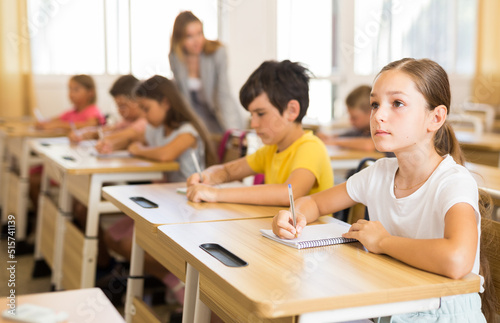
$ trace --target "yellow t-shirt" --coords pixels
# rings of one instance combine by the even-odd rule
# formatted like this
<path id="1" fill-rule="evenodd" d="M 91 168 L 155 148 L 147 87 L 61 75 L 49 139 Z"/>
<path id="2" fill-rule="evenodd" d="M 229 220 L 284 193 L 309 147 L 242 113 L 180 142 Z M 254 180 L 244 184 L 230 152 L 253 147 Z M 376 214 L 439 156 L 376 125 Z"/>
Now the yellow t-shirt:
<path id="1" fill-rule="evenodd" d="M 259 149 L 253 154 L 247 156 L 246 160 L 253 171 L 265 174 L 265 184 L 280 184 L 285 183 L 293 170 L 303 168 L 312 171 L 317 181 L 309 193 L 310 194 L 322 191 L 333 186 L 333 172 L 327 150 L 323 142 L 310 131 L 306 131 L 304 135 L 294 142 L 282 152 L 277 152 L 277 145 L 267 145 Z"/>

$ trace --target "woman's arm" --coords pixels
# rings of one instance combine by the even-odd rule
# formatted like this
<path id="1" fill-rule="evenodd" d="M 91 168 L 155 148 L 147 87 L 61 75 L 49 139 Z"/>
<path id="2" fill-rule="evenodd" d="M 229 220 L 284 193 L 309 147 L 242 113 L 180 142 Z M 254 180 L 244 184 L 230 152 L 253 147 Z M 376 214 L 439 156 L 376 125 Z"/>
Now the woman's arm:
<path id="1" fill-rule="evenodd" d="M 215 84 L 217 98 L 215 101 L 220 105 L 215 109 L 219 109 L 218 113 L 221 117 L 224 129 L 231 129 L 233 128 L 242 129 L 246 126 L 242 123 L 241 109 L 233 96 L 232 96 L 230 84 L 228 77 L 227 64 L 227 56 L 226 49 L 222 46 L 213 54 L 215 60 L 216 74 L 214 77 L 217 84 Z"/>
<path id="2" fill-rule="evenodd" d="M 445 217 L 445 224 L 444 237 L 440 239 L 414 239 L 392 236 L 383 227 L 380 222 L 361 220 L 352 225 L 348 233 L 344 234 L 344 237 L 357 239 L 371 252 L 382 254 L 386 254 L 415 267 L 455 279 L 459 279 L 471 272 L 474 263 L 478 240 L 477 224 L 473 207 L 466 203 L 458 203 L 449 209 Z"/>

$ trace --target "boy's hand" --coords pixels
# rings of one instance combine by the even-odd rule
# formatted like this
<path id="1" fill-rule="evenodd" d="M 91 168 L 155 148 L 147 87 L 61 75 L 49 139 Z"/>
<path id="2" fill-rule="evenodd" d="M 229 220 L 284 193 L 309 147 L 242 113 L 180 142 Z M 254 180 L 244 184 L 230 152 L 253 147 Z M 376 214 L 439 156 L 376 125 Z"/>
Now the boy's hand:
<path id="1" fill-rule="evenodd" d="M 113 151 L 113 147 L 112 144 L 104 139 L 97 142 L 95 148 L 100 154 L 108 154 L 112 152 Z"/>
<path id="2" fill-rule="evenodd" d="M 200 178 L 199 173 L 194 173 L 186 180 L 187 187 L 193 186 L 194 185 L 203 183 L 204 184 L 210 184 L 208 173 L 204 172 L 202 172 L 202 177 L 203 181 L 200 181 Z"/>
<path id="3" fill-rule="evenodd" d="M 293 227 L 293 218 L 291 212 L 287 210 L 281 210 L 273 219 L 272 228 L 274 233 L 279 237 L 283 239 L 293 239 L 299 236 L 303 229 L 306 225 L 307 221 L 305 217 L 302 213 L 296 211 L 296 228 Z"/>
<path id="4" fill-rule="evenodd" d="M 138 155 L 141 150 L 143 150 L 144 147 L 142 143 L 140 142 L 135 142 L 130 145 L 129 144 L 128 151 L 133 155 Z"/>
<path id="5" fill-rule="evenodd" d="M 346 238 L 352 238 L 356 239 L 363 244 L 364 247 L 369 251 L 373 253 L 379 254 L 384 253 L 380 245 L 381 245 L 382 240 L 391 236 L 379 221 L 369 221 L 362 219 L 352 225 L 347 233 L 341 235 Z"/>
<path id="6" fill-rule="evenodd" d="M 217 202 L 217 188 L 203 184 L 195 184 L 197 185 L 192 185 L 188 187 L 186 195 L 187 195 L 188 200 L 192 201 L 193 202 Z"/>

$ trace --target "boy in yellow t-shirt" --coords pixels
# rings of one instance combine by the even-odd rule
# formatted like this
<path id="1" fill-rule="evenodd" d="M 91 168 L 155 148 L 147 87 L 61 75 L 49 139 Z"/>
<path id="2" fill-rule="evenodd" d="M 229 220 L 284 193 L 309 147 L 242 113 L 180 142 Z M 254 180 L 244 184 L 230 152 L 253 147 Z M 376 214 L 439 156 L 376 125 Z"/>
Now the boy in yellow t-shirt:
<path id="1" fill-rule="evenodd" d="M 321 140 L 308 131 L 303 130 L 301 122 L 307 111 L 309 103 L 308 84 L 309 78 L 307 69 L 298 64 L 286 60 L 281 62 L 267 61 L 255 70 L 240 90 L 240 102 L 251 115 L 251 126 L 265 145 L 253 154 L 221 165 L 212 166 L 201 173 L 202 179 L 197 173 L 190 176 L 187 181 L 188 188 L 187 195 L 190 201 L 223 202 L 289 206 L 287 186 L 291 184 L 295 198 L 325 190 L 333 185 L 333 175 L 327 150 Z M 212 185 L 241 179 L 259 173 L 265 173 L 265 184 L 247 187 L 229 188 L 217 188 Z"/>

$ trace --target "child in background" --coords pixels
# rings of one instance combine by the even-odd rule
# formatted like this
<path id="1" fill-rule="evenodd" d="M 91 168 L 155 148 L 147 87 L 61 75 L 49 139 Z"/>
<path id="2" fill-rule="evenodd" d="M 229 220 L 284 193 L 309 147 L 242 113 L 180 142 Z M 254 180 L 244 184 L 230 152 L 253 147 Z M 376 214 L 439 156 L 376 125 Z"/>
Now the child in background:
<path id="1" fill-rule="evenodd" d="M 316 134 L 328 145 L 334 145 L 346 148 L 357 149 L 367 151 L 375 151 L 375 146 L 371 137 L 370 130 L 370 115 L 371 113 L 370 98 L 371 87 L 366 85 L 361 85 L 350 92 L 345 101 L 349 115 L 350 122 L 353 127 L 353 129 L 339 135 L 333 136 L 329 136 L 322 133 Z"/>
<path id="2" fill-rule="evenodd" d="M 321 191 L 333 185 L 333 175 L 328 154 L 325 146 L 312 132 L 303 130 L 301 122 L 307 111 L 309 103 L 308 70 L 298 64 L 286 60 L 282 62 L 268 61 L 263 63 L 253 72 L 240 91 L 240 103 L 251 113 L 251 126 L 265 145 L 253 154 L 222 165 L 213 166 L 202 172 L 202 180 L 196 172 L 187 181 L 188 188 L 187 195 L 190 201 L 222 202 L 289 206 L 288 191 L 288 184 L 292 185 L 294 196 L 302 196 Z M 218 188 L 213 185 L 238 180 L 263 172 L 265 176 L 265 184 L 248 187 L 228 188 Z"/>
<path id="3" fill-rule="evenodd" d="M 37 129 L 55 129 L 74 130 L 71 128 L 78 128 L 101 125 L 105 124 L 105 119 L 96 105 L 96 90 L 94 80 L 89 75 L 75 75 L 70 78 L 69 85 L 69 97 L 74 106 L 72 110 L 65 112 L 61 115 L 48 121 L 38 122 L 35 125 Z M 29 195 L 33 205 L 35 213 L 37 209 L 41 178 L 42 166 L 34 166 L 30 171 L 30 180 Z"/>
<path id="4" fill-rule="evenodd" d="M 111 153 L 112 151 L 125 149 L 134 141 L 141 137 L 144 133 L 147 123 L 144 112 L 139 106 L 138 102 L 133 96 L 133 90 L 139 84 L 139 80 L 132 75 L 125 75 L 118 78 L 112 86 L 109 92 L 113 97 L 117 106 L 118 111 L 123 119 L 118 124 L 111 126 L 106 126 L 102 127 L 102 132 L 105 138 L 99 138 L 99 127 L 89 127 L 73 131 L 68 136 L 71 142 L 76 143 L 88 139 L 100 139 L 96 145 L 96 150 L 100 153 Z"/>
<path id="5" fill-rule="evenodd" d="M 134 155 L 163 162 L 172 161 L 177 161 L 180 167 L 179 171 L 166 173 L 166 181 L 171 182 L 185 181 L 189 175 L 196 171 L 190 152 L 194 151 L 201 165 L 210 165 L 216 161 L 215 149 L 213 148 L 206 129 L 183 98 L 173 82 L 161 76 L 157 75 L 139 84 L 134 92 L 140 107 L 145 113 L 148 124 L 142 140 L 132 143 L 128 149 Z M 119 254 L 129 260 L 131 255 L 133 220 L 126 216 L 113 225 L 105 234 L 106 245 Z M 172 274 L 150 256 L 146 254 L 146 271 L 162 281 L 174 292 L 178 302 L 182 304 L 184 299 L 184 289 L 182 283 Z"/>
<path id="6" fill-rule="evenodd" d="M 273 232 L 280 237 L 290 239 L 301 233 L 306 224 L 314 221 L 322 214 L 328 214 L 358 203 L 366 204 L 370 213 L 370 221 L 358 220 L 343 237 L 358 239 L 368 251 L 379 254 L 386 254 L 417 268 L 456 279 L 462 278 L 469 273 L 479 274 L 480 263 L 479 250 L 482 203 L 478 203 L 478 190 L 476 182 L 467 169 L 463 167 L 464 159 L 451 126 L 446 122 L 451 100 L 450 87 L 446 72 L 435 62 L 425 59 L 418 60 L 406 58 L 389 64 L 382 69 L 375 79 L 371 96 L 371 133 L 377 150 L 384 152 L 394 152 L 397 158 L 382 158 L 369 167 L 353 175 L 344 183 L 314 195 L 297 199 L 296 203 L 297 225 L 293 228 L 290 211 L 280 211 L 273 221 Z M 422 320 L 437 322 L 441 319 L 447 322 L 485 322 L 481 307 L 481 299 L 477 293 L 442 298 L 440 308 L 422 313 L 412 313 L 379 318 L 377 322 L 410 322 Z"/>
<path id="7" fill-rule="evenodd" d="M 55 118 L 47 121 L 39 122 L 35 125 L 37 129 L 59 129 L 70 130 L 74 127 L 78 129 L 84 127 L 102 125 L 105 123 L 105 119 L 96 104 L 96 90 L 94 80 L 89 75 L 75 75 L 70 78 L 69 85 L 69 98 L 73 105 L 74 105 L 72 109 Z"/>

